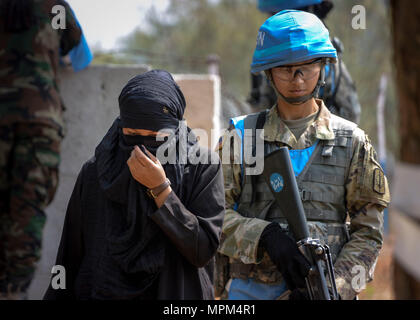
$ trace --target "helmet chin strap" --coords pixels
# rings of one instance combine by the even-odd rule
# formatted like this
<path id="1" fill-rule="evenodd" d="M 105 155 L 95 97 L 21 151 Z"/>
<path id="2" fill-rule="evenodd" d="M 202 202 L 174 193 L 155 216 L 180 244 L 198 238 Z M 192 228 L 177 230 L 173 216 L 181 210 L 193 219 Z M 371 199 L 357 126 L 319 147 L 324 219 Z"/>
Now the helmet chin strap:
<path id="1" fill-rule="evenodd" d="M 324 65 L 323 63 L 320 71 L 320 75 L 317 84 L 312 92 L 312 93 L 299 97 L 287 97 L 280 93 L 274 83 L 270 70 L 265 70 L 265 72 L 271 83 L 273 88 L 276 93 L 277 96 L 282 98 L 285 101 L 290 104 L 296 105 L 300 105 L 304 103 L 314 97 L 314 98 L 318 97 L 319 91 L 321 87 L 325 85 L 325 64 Z"/>

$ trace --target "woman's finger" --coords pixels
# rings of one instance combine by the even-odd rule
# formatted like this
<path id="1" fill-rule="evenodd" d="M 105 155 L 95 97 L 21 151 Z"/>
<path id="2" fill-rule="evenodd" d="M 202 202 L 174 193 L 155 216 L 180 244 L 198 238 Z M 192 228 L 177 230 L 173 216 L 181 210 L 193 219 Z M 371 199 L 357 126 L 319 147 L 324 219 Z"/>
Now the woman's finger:
<path id="1" fill-rule="evenodd" d="M 140 161 L 136 159 L 135 155 L 133 155 L 127 160 L 127 164 L 129 167 L 130 171 L 137 171 L 143 167 L 144 167 L 140 162 Z"/>
<path id="2" fill-rule="evenodd" d="M 134 150 L 136 159 L 144 166 L 146 167 L 150 167 L 151 163 L 151 161 L 141 150 L 138 146 L 135 146 Z"/>
<path id="3" fill-rule="evenodd" d="M 143 146 L 145 151 L 149 157 L 153 162 L 158 163 L 158 159 L 148 150 L 144 147 L 144 144 Z"/>

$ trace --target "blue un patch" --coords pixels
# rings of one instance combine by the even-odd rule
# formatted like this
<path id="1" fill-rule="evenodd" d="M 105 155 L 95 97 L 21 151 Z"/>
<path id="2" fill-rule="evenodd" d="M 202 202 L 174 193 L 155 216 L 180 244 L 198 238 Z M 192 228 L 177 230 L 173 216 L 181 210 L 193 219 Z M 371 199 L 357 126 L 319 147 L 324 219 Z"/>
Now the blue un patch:
<path id="1" fill-rule="evenodd" d="M 284 181 L 282 176 L 278 173 L 272 173 L 270 177 L 270 182 L 272 187 L 275 192 L 279 192 L 283 189 L 284 185 Z"/>

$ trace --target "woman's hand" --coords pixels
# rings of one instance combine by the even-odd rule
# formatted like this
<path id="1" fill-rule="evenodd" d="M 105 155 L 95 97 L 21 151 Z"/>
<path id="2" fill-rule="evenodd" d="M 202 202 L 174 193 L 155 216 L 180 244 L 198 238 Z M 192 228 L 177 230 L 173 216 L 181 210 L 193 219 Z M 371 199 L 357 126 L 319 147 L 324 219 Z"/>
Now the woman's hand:
<path id="1" fill-rule="evenodd" d="M 127 161 L 127 164 L 131 173 L 131 174 L 136 181 L 150 189 L 154 188 L 166 181 L 166 175 L 164 169 L 159 160 L 145 148 L 144 149 L 148 156 L 137 146 L 135 146 L 132 152 L 130 157 Z"/>

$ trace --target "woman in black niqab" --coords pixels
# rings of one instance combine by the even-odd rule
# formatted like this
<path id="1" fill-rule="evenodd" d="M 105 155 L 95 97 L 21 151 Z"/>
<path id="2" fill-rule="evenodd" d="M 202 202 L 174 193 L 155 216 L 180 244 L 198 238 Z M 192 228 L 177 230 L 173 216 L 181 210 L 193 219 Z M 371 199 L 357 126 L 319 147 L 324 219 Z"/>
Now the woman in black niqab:
<path id="1" fill-rule="evenodd" d="M 185 100 L 181 90 L 167 71 L 153 70 L 132 78 L 123 89 L 119 97 L 120 114 L 96 149 L 94 158 L 83 167 L 70 200 L 56 264 L 67 265 L 73 278 L 74 290 L 67 296 L 82 299 L 213 299 L 213 260 L 218 246 L 224 213 L 223 181 L 220 164 L 209 164 L 211 153 L 200 147 L 203 163 L 194 165 L 179 162 L 163 164 L 166 177 L 170 180 L 172 191 L 159 209 L 153 199 L 146 194 L 146 188 L 132 177 L 127 162 L 135 145 L 142 145 L 155 155 L 157 148 L 165 142 L 166 147 L 179 145 L 185 104 Z M 156 141 L 155 137 L 123 134 L 123 128 L 149 130 L 155 132 L 164 129 L 171 133 L 162 141 Z M 197 148 L 197 139 L 190 139 L 186 145 L 186 152 Z M 44 298 L 60 298 L 59 294 L 50 287 Z M 80 245 L 73 249 L 70 244 L 76 238 Z"/>

